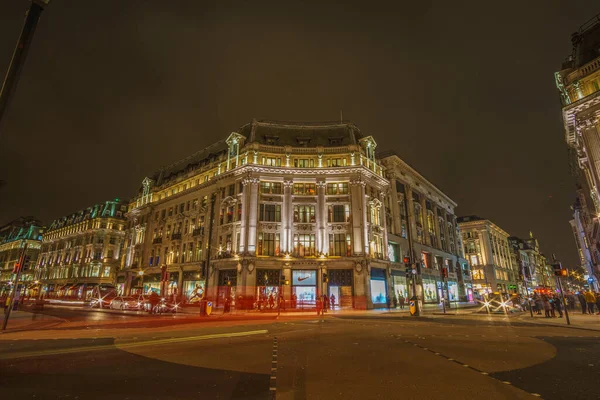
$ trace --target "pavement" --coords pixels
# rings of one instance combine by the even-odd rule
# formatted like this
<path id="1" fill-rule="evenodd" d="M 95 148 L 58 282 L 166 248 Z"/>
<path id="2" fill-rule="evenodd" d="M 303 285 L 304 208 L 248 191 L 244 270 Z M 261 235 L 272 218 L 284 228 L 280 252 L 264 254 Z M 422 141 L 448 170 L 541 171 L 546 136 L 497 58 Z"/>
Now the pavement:
<path id="1" fill-rule="evenodd" d="M 59 308 L 49 308 L 37 314 L 35 321 L 61 322 L 56 325 L 0 334 L 0 392 L 12 399 L 106 399 L 174 399 L 189 398 L 212 399 L 469 399 L 476 397 L 490 399 L 532 399 L 597 398 L 597 378 L 600 372 L 600 333 L 592 330 L 570 329 L 526 320 L 529 314 L 489 315 L 469 312 L 444 314 L 434 311 L 423 317 L 410 317 L 404 312 L 382 310 L 373 312 L 332 313 L 319 317 L 315 315 L 218 315 L 207 319 L 194 316 L 145 317 Z M 32 322 L 34 313 L 17 312 L 18 320 Z"/>
<path id="2" fill-rule="evenodd" d="M 533 318 L 528 312 L 520 315 L 519 320 L 525 322 L 538 324 L 548 326 L 566 327 L 589 330 L 600 331 L 600 315 L 593 314 L 583 314 L 579 311 L 569 311 L 569 315 L 570 325 L 567 324 L 566 316 L 564 314 L 562 318 L 547 318 L 541 315 L 534 314 Z"/>

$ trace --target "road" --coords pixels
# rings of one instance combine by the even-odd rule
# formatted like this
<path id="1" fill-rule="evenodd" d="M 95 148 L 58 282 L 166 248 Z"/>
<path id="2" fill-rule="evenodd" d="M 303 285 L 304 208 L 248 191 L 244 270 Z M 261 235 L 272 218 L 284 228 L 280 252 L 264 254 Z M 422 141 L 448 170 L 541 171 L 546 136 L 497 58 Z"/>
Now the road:
<path id="1" fill-rule="evenodd" d="M 474 316 L 450 316 L 423 318 L 383 315 L 293 318 L 204 322 L 184 318 L 166 325 L 157 318 L 147 318 L 147 325 L 133 327 L 125 320 L 119 329 L 113 323 L 118 316 L 105 317 L 112 323 L 88 329 L 49 329 L 0 335 L 0 390 L 12 399 L 108 399 L 273 399 L 351 399 L 468 399 L 476 397 L 490 399 L 532 399 L 597 398 L 597 378 L 600 372 L 600 332 L 568 328 L 531 325 L 511 318 Z"/>

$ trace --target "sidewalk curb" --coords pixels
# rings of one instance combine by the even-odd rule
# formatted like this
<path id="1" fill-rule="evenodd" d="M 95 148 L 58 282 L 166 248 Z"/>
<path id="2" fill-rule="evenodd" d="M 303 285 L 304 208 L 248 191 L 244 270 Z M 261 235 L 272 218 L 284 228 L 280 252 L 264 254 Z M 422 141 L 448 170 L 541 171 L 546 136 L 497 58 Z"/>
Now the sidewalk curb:
<path id="1" fill-rule="evenodd" d="M 565 328 L 583 330 L 587 331 L 600 332 L 600 328 L 589 328 L 583 327 L 564 324 L 565 325 L 551 324 L 540 322 L 527 321 L 520 319 L 524 317 L 523 316 L 518 318 L 519 322 L 525 323 L 533 326 L 535 325 L 539 326 L 552 327 Z"/>

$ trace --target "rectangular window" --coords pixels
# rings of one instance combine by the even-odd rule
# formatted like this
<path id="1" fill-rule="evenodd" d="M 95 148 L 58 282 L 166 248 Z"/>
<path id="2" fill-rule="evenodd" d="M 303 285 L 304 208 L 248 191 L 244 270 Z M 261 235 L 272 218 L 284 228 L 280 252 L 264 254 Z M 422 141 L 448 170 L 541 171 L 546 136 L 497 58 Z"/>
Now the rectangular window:
<path id="1" fill-rule="evenodd" d="M 316 195 L 315 184 L 311 183 L 295 183 L 293 187 L 293 194 L 296 195 L 308 195 L 312 196 Z"/>
<path id="2" fill-rule="evenodd" d="M 235 184 L 232 184 L 228 186 L 228 196 L 234 196 L 235 192 Z"/>
<path id="3" fill-rule="evenodd" d="M 308 256 L 315 256 L 315 234 L 295 234 L 294 237 L 294 254 L 301 257 Z"/>
<path id="4" fill-rule="evenodd" d="M 315 223 L 315 205 L 294 205 L 294 222 L 307 223 Z"/>
<path id="5" fill-rule="evenodd" d="M 262 164 L 268 166 L 281 166 L 281 160 L 280 158 L 268 157 L 263 157 L 262 160 Z"/>
<path id="6" fill-rule="evenodd" d="M 350 234 L 329 234 L 329 254 L 333 256 L 351 256 L 351 243 Z"/>
<path id="7" fill-rule="evenodd" d="M 294 167 L 301 168 L 314 168 L 314 160 L 312 159 L 294 159 Z"/>
<path id="8" fill-rule="evenodd" d="M 328 206 L 328 222 L 349 222 L 350 216 L 350 207 L 347 203 L 346 205 L 332 205 Z"/>
<path id="9" fill-rule="evenodd" d="M 337 195 L 348 194 L 348 183 L 346 182 L 342 182 L 340 183 L 328 183 L 327 186 L 327 194 L 330 195 Z"/>
<path id="10" fill-rule="evenodd" d="M 261 182 L 260 188 L 260 192 L 263 194 L 281 194 L 282 192 L 282 184 L 279 182 Z"/>
<path id="11" fill-rule="evenodd" d="M 346 159 L 344 158 L 336 158 L 334 159 L 328 159 L 327 162 L 327 166 L 330 167 L 339 167 L 346 166 Z"/>
<path id="12" fill-rule="evenodd" d="M 281 222 L 281 205 L 269 204 L 260 204 L 260 221 L 273 222 Z"/>
<path id="13" fill-rule="evenodd" d="M 279 256 L 280 252 L 280 233 L 269 233 L 259 232 L 258 237 L 258 250 L 257 254 L 265 256 Z"/>

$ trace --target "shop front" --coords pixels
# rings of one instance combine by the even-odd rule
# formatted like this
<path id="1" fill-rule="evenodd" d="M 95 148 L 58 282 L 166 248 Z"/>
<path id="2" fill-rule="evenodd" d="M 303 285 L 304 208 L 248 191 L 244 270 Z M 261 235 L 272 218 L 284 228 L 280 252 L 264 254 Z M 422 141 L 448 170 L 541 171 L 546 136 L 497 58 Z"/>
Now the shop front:
<path id="1" fill-rule="evenodd" d="M 124 295 L 125 291 L 125 285 L 126 277 L 122 275 L 120 276 L 118 276 L 117 279 L 116 287 L 118 295 Z"/>
<path id="2" fill-rule="evenodd" d="M 144 275 L 139 279 L 143 281 L 143 294 L 148 295 L 155 293 L 160 296 L 161 295 L 160 291 L 161 287 L 161 273 L 152 274 Z"/>
<path id="3" fill-rule="evenodd" d="M 204 292 L 205 282 L 204 280 L 200 279 L 201 276 L 199 271 L 184 271 L 183 274 L 183 283 L 182 294 L 184 297 L 184 302 L 190 304 L 198 304 L 202 298 Z"/>
<path id="4" fill-rule="evenodd" d="M 353 269 L 330 269 L 328 272 L 328 280 L 329 278 L 328 287 L 329 293 L 328 293 L 330 300 L 332 295 L 335 297 L 335 302 L 334 307 L 345 308 L 353 308 Z"/>
<path id="5" fill-rule="evenodd" d="M 313 307 L 316 305 L 317 291 L 317 270 L 292 270 L 292 295 L 295 296 L 296 308 Z"/>
<path id="6" fill-rule="evenodd" d="M 458 285 L 456 281 L 452 280 L 448 280 L 447 283 L 447 287 L 449 300 L 450 302 L 454 302 L 459 301 Z"/>
<path id="7" fill-rule="evenodd" d="M 392 270 L 392 281 L 394 292 L 394 294 L 398 300 L 401 296 L 408 300 L 409 297 L 409 286 L 407 282 L 406 273 L 402 271 L 398 270 Z"/>
<path id="8" fill-rule="evenodd" d="M 436 279 L 428 278 L 423 276 L 423 291 L 424 303 L 432 303 L 436 304 L 440 302 L 438 295 L 438 283 Z M 441 282 L 440 284 L 440 291 L 441 289 Z"/>
<path id="9" fill-rule="evenodd" d="M 281 270 L 277 269 L 257 269 L 256 282 L 256 292 L 255 296 L 258 301 L 259 307 L 261 309 L 273 308 L 277 306 L 277 302 L 280 282 Z"/>
<path id="10" fill-rule="evenodd" d="M 376 268 L 371 268 L 371 276 L 370 283 L 371 295 L 371 299 L 373 304 L 373 308 L 383 308 L 387 307 L 387 285 L 386 272 L 384 269 Z"/>
<path id="11" fill-rule="evenodd" d="M 228 298 L 235 302 L 236 295 L 237 275 L 237 270 L 233 269 L 229 270 L 219 270 L 217 295 L 216 304 L 218 306 L 224 306 L 226 299 Z"/>
<path id="12" fill-rule="evenodd" d="M 180 293 L 178 285 L 179 276 L 180 272 L 169 272 L 168 275 L 168 279 L 165 286 L 166 291 L 165 295 L 171 298 L 175 301 L 178 296 L 180 296 Z"/>

